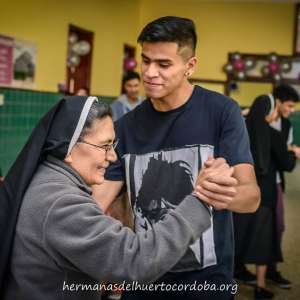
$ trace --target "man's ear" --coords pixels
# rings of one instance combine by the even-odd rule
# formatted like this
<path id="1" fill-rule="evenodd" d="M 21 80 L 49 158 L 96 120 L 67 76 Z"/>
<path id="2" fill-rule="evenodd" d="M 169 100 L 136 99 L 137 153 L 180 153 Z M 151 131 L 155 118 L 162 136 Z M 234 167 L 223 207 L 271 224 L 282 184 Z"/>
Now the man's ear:
<path id="1" fill-rule="evenodd" d="M 275 101 L 275 107 L 278 107 L 283 103 L 279 100 L 281 99 L 276 98 Z"/>
<path id="2" fill-rule="evenodd" d="M 188 76 L 192 75 L 196 68 L 197 62 L 197 58 L 195 57 L 193 57 L 189 59 L 187 63 L 187 68 L 186 75 Z"/>

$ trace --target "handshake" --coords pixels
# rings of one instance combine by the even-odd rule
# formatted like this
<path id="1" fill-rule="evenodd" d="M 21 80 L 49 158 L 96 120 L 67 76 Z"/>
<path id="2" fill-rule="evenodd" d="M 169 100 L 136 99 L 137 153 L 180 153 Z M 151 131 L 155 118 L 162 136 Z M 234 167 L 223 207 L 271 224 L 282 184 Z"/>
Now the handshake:
<path id="1" fill-rule="evenodd" d="M 234 167 L 229 167 L 225 159 L 221 158 L 214 159 L 211 154 L 200 171 L 196 182 L 196 186 L 194 190 L 194 194 L 200 199 L 215 209 L 219 210 L 223 209 L 227 209 L 236 194 L 237 190 L 238 182 L 233 176 L 234 172 Z"/>

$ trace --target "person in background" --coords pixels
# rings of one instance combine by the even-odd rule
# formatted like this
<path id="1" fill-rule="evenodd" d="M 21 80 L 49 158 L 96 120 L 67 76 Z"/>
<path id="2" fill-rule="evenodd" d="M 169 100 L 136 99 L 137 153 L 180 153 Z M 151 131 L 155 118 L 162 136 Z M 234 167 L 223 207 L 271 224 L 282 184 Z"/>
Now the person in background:
<path id="1" fill-rule="evenodd" d="M 166 16 L 148 23 L 137 38 L 142 47 L 141 75 L 147 97 L 142 103 L 115 122 L 115 129 L 121 145 L 117 150 L 118 160 L 107 169 L 104 185 L 92 187 L 94 196 L 106 212 L 125 183 L 135 216 L 135 231 L 147 234 L 164 219 L 166 214 L 180 205 L 183 194 L 192 192 L 199 171 L 203 169 L 203 163 L 211 156 L 220 159 L 225 159 L 234 172 L 225 176 L 215 176 L 204 182 L 195 193 L 206 203 L 211 206 L 213 226 L 203 234 L 203 237 L 191 245 L 185 256 L 169 271 L 153 283 L 160 285 L 156 290 L 123 291 L 121 299 L 139 300 L 168 299 L 220 299 L 224 300 L 233 299 L 237 288 L 233 278 L 233 266 L 234 246 L 232 220 L 232 211 L 241 212 L 252 212 L 257 209 L 260 199 L 260 193 L 256 181 L 246 127 L 238 105 L 234 100 L 220 94 L 189 83 L 188 76 L 192 75 L 196 67 L 197 61 L 195 54 L 197 38 L 194 22 L 190 19 L 172 16 Z M 171 290 L 163 289 L 162 284 L 173 286 Z M 173 236 L 173 230 L 169 227 L 169 234 Z M 187 285 L 186 289 L 175 288 Z M 229 289 L 222 289 L 225 284 Z"/>
<path id="2" fill-rule="evenodd" d="M 277 102 L 274 109 L 274 102 L 268 97 L 258 97 L 251 107 L 246 119 L 246 123 L 250 141 L 251 152 L 253 156 L 257 181 L 261 191 L 261 203 L 257 211 L 251 214 L 233 214 L 235 235 L 235 258 L 236 264 L 256 264 L 256 269 L 257 281 L 254 290 L 254 299 L 271 299 L 274 295 L 266 289 L 266 276 L 267 264 L 282 261 L 279 237 L 276 224 L 277 191 L 276 174 L 278 170 L 285 171 L 290 171 L 295 167 L 296 158 L 299 154 L 300 148 L 294 147 L 288 150 L 283 134 L 269 125 L 278 118 L 281 103 Z"/>
<path id="3" fill-rule="evenodd" d="M 91 185 L 101 185 L 104 181 L 104 175 L 109 164 L 117 159 L 115 151 L 118 141 L 115 135 L 111 109 L 108 104 L 98 102 L 96 97 L 71 96 L 58 102 L 40 121 L 29 138 L 23 149 L 6 176 L 0 190 L 0 299 L 5 300 L 78 299 L 101 300 L 100 284 L 103 279 L 113 283 L 131 283 L 136 280 L 139 284 L 152 282 L 175 265 L 188 249 L 211 225 L 211 212 L 207 204 L 191 193 L 186 194 L 182 202 L 176 209 L 169 212 L 162 221 L 156 224 L 151 231 L 134 234 L 131 229 L 123 227 L 119 221 L 104 214 L 103 210 L 92 197 Z M 209 158 L 197 179 L 200 183 L 215 175 L 233 171 L 224 161 Z"/>
<path id="4" fill-rule="evenodd" d="M 294 88 L 287 84 L 281 84 L 274 89 L 273 96 L 273 100 L 278 107 L 278 118 L 269 124 L 270 126 L 278 130 L 282 133 L 289 150 L 293 151 L 298 148 L 293 143 L 293 129 L 290 121 L 287 117 L 294 112 L 296 103 L 299 102 L 299 95 Z M 285 189 L 285 183 L 284 174 L 283 170 L 279 169 L 277 173 L 277 188 L 278 192 L 277 211 L 277 216 L 278 228 L 280 243 L 281 245 L 283 233 L 285 229 L 284 214 L 284 208 L 283 193 Z M 291 288 L 291 282 L 283 277 L 281 275 L 277 270 L 276 263 L 268 265 L 266 277 L 268 281 L 282 288 Z M 298 159 L 300 158 L 300 152 L 296 150 L 295 152 Z M 271 93 L 268 97 L 272 98 Z"/>
<path id="5" fill-rule="evenodd" d="M 87 96 L 91 95 L 90 94 L 89 88 L 88 88 L 84 86 L 82 87 L 77 91 L 76 95 Z"/>
<path id="6" fill-rule="evenodd" d="M 144 99 L 139 95 L 141 86 L 140 83 L 140 75 L 137 73 L 132 71 L 127 73 L 123 80 L 123 88 L 125 92 L 125 93 L 121 95 L 121 96 L 111 103 L 111 107 L 113 111 L 113 120 L 115 121 L 119 119 L 125 114 L 133 109 L 138 105 L 141 104 Z"/>
<path id="7" fill-rule="evenodd" d="M 288 148 L 288 150 L 297 149 L 297 146 L 293 145 L 293 129 L 289 120 L 288 116 L 295 111 L 295 105 L 299 100 L 299 96 L 296 90 L 291 86 L 287 84 L 281 84 L 274 88 L 273 94 L 265 94 L 258 97 L 260 99 L 264 99 L 270 102 L 273 110 L 276 105 L 277 109 L 277 117 L 268 125 L 281 132 Z M 277 202 L 277 224 L 280 242 L 281 245 L 283 233 L 285 229 L 284 218 L 284 210 L 283 193 L 285 186 L 284 174 L 283 170 L 279 169 L 276 174 L 277 188 L 277 193 L 278 197 Z M 267 281 L 272 283 L 282 288 L 291 288 L 291 282 L 283 277 L 281 275 L 277 270 L 277 264 L 273 263 L 268 265 L 266 277 Z M 240 279 L 244 284 L 256 284 L 256 276 L 247 270 L 244 264 L 236 262 L 234 275 L 236 279 Z M 249 108 L 242 111 L 244 116 L 247 117 L 249 110 Z M 296 150 L 295 154 L 298 159 L 299 157 L 298 153 Z"/>

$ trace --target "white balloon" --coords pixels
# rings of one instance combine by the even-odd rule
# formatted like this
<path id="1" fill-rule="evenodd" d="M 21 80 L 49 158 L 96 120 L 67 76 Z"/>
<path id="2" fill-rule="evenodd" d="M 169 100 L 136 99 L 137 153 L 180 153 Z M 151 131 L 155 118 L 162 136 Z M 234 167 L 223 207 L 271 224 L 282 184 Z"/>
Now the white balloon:
<path id="1" fill-rule="evenodd" d="M 238 52 L 233 52 L 235 53 L 231 54 L 231 60 L 234 60 L 232 61 L 236 60 L 240 60 L 241 58 L 241 54 Z"/>
<path id="2" fill-rule="evenodd" d="M 292 67 L 292 63 L 288 61 L 284 61 L 280 64 L 280 68 L 281 72 L 285 73 L 289 73 L 291 71 Z"/>
<path id="3" fill-rule="evenodd" d="M 243 71 L 236 71 L 238 72 L 234 72 L 234 75 L 237 80 L 242 81 L 246 79 L 246 73 Z"/>
<path id="4" fill-rule="evenodd" d="M 273 52 L 271 52 L 268 57 L 269 57 L 269 61 L 274 62 L 276 62 L 278 59 L 277 53 Z"/>
<path id="5" fill-rule="evenodd" d="M 85 55 L 89 53 L 91 48 L 90 44 L 86 41 L 82 40 L 76 43 L 72 46 L 72 51 L 77 54 L 83 56 L 81 55 Z"/>
<path id="6" fill-rule="evenodd" d="M 81 61 L 80 57 L 81 56 L 75 54 L 71 55 L 68 59 L 67 64 L 68 67 L 75 67 L 79 66 L 79 65 Z"/>
<path id="7" fill-rule="evenodd" d="M 233 66 L 231 63 L 226 63 L 223 67 L 223 71 L 228 74 L 230 74 L 234 71 Z"/>
<path id="8" fill-rule="evenodd" d="M 76 33 L 72 32 L 71 32 L 69 36 L 69 40 L 68 40 L 70 44 L 73 44 L 77 42 L 78 41 L 78 37 Z"/>
<path id="9" fill-rule="evenodd" d="M 256 65 L 256 61 L 255 59 L 251 57 L 252 58 L 247 58 L 245 62 L 246 68 L 248 70 L 254 68 Z"/>
<path id="10" fill-rule="evenodd" d="M 273 81 L 275 81 L 277 83 L 281 81 L 282 79 L 282 77 L 280 73 L 275 73 L 277 74 L 272 75 Z"/>

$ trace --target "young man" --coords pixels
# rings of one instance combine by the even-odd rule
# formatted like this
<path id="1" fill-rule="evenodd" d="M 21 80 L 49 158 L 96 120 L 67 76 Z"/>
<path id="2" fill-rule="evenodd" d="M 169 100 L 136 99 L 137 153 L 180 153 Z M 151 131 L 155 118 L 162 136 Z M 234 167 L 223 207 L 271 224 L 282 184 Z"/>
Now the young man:
<path id="1" fill-rule="evenodd" d="M 278 114 L 279 116 L 277 120 L 270 123 L 270 126 L 282 133 L 287 144 L 288 148 L 297 148 L 295 145 L 292 145 L 293 139 L 293 129 L 289 120 L 287 119 L 289 115 L 295 111 L 295 105 L 299 100 L 299 96 L 295 89 L 289 85 L 285 84 L 281 84 L 274 89 L 273 96 L 269 95 L 273 102 L 278 105 Z M 284 211 L 283 194 L 285 186 L 284 177 L 283 171 L 279 169 L 277 173 L 277 190 L 278 194 L 277 201 L 277 224 L 280 242 L 280 244 L 282 240 L 282 236 L 285 228 L 284 219 Z M 268 265 L 266 277 L 268 281 L 282 288 L 287 289 L 291 288 L 291 282 L 280 275 L 280 271 L 278 273 L 276 264 Z M 295 153 L 296 157 L 300 158 L 300 148 Z"/>
<path id="2" fill-rule="evenodd" d="M 142 31 L 137 40 L 142 46 L 142 55 L 141 71 L 143 84 L 148 98 L 142 104 L 115 123 L 115 129 L 121 145 L 117 151 L 119 160 L 107 170 L 103 189 L 99 186 L 93 187 L 93 195 L 98 201 L 101 207 L 106 210 L 120 190 L 125 182 L 135 216 L 135 232 L 147 232 L 154 224 L 165 217 L 165 212 L 176 207 L 186 194 L 190 193 L 195 185 L 195 179 L 204 162 L 212 155 L 216 158 L 224 158 L 230 166 L 234 166 L 233 178 L 222 173 L 198 183 L 197 196 L 211 206 L 213 214 L 213 228 L 205 232 L 200 240 L 191 246 L 188 252 L 171 270 L 154 283 L 153 287 L 143 291 L 137 290 L 123 292 L 122 299 L 233 299 L 237 287 L 233 280 L 233 244 L 232 215 L 230 210 L 238 212 L 254 212 L 259 205 L 260 195 L 256 182 L 245 124 L 237 103 L 225 96 L 190 84 L 187 79 L 195 70 L 197 61 L 195 51 L 197 38 L 193 21 L 185 18 L 168 16 L 160 18 L 148 24 Z M 169 228 L 171 235 L 173 230 Z"/>
<path id="3" fill-rule="evenodd" d="M 140 76 L 138 73 L 134 72 L 128 72 L 124 79 L 123 80 L 123 88 L 125 92 L 124 94 L 123 94 L 111 104 L 111 107 L 113 111 L 113 120 L 115 121 L 122 117 L 125 114 L 133 109 L 145 99 L 140 96 L 139 97 L 140 89 Z"/>
<path id="4" fill-rule="evenodd" d="M 272 106 L 271 110 L 278 106 L 278 119 L 270 123 L 270 126 L 282 133 L 289 150 L 296 149 L 295 154 L 297 158 L 300 158 L 300 148 L 292 144 L 293 140 L 293 129 L 289 120 L 287 119 L 289 115 L 295 111 L 295 105 L 299 100 L 299 96 L 296 90 L 288 84 L 280 84 L 274 89 L 273 94 L 264 95 L 258 96 L 261 98 L 265 98 L 271 101 Z M 284 221 L 284 214 L 283 193 L 285 185 L 283 171 L 279 169 L 277 173 L 277 225 L 280 242 L 282 241 L 282 236 L 285 228 Z M 266 277 L 267 281 L 279 286 L 279 287 L 287 289 L 291 287 L 291 282 L 281 276 L 277 269 L 276 264 L 270 264 L 268 267 Z M 236 265 L 234 277 L 241 280 L 246 284 L 256 284 L 256 276 L 249 272 L 244 265 L 237 262 Z"/>

